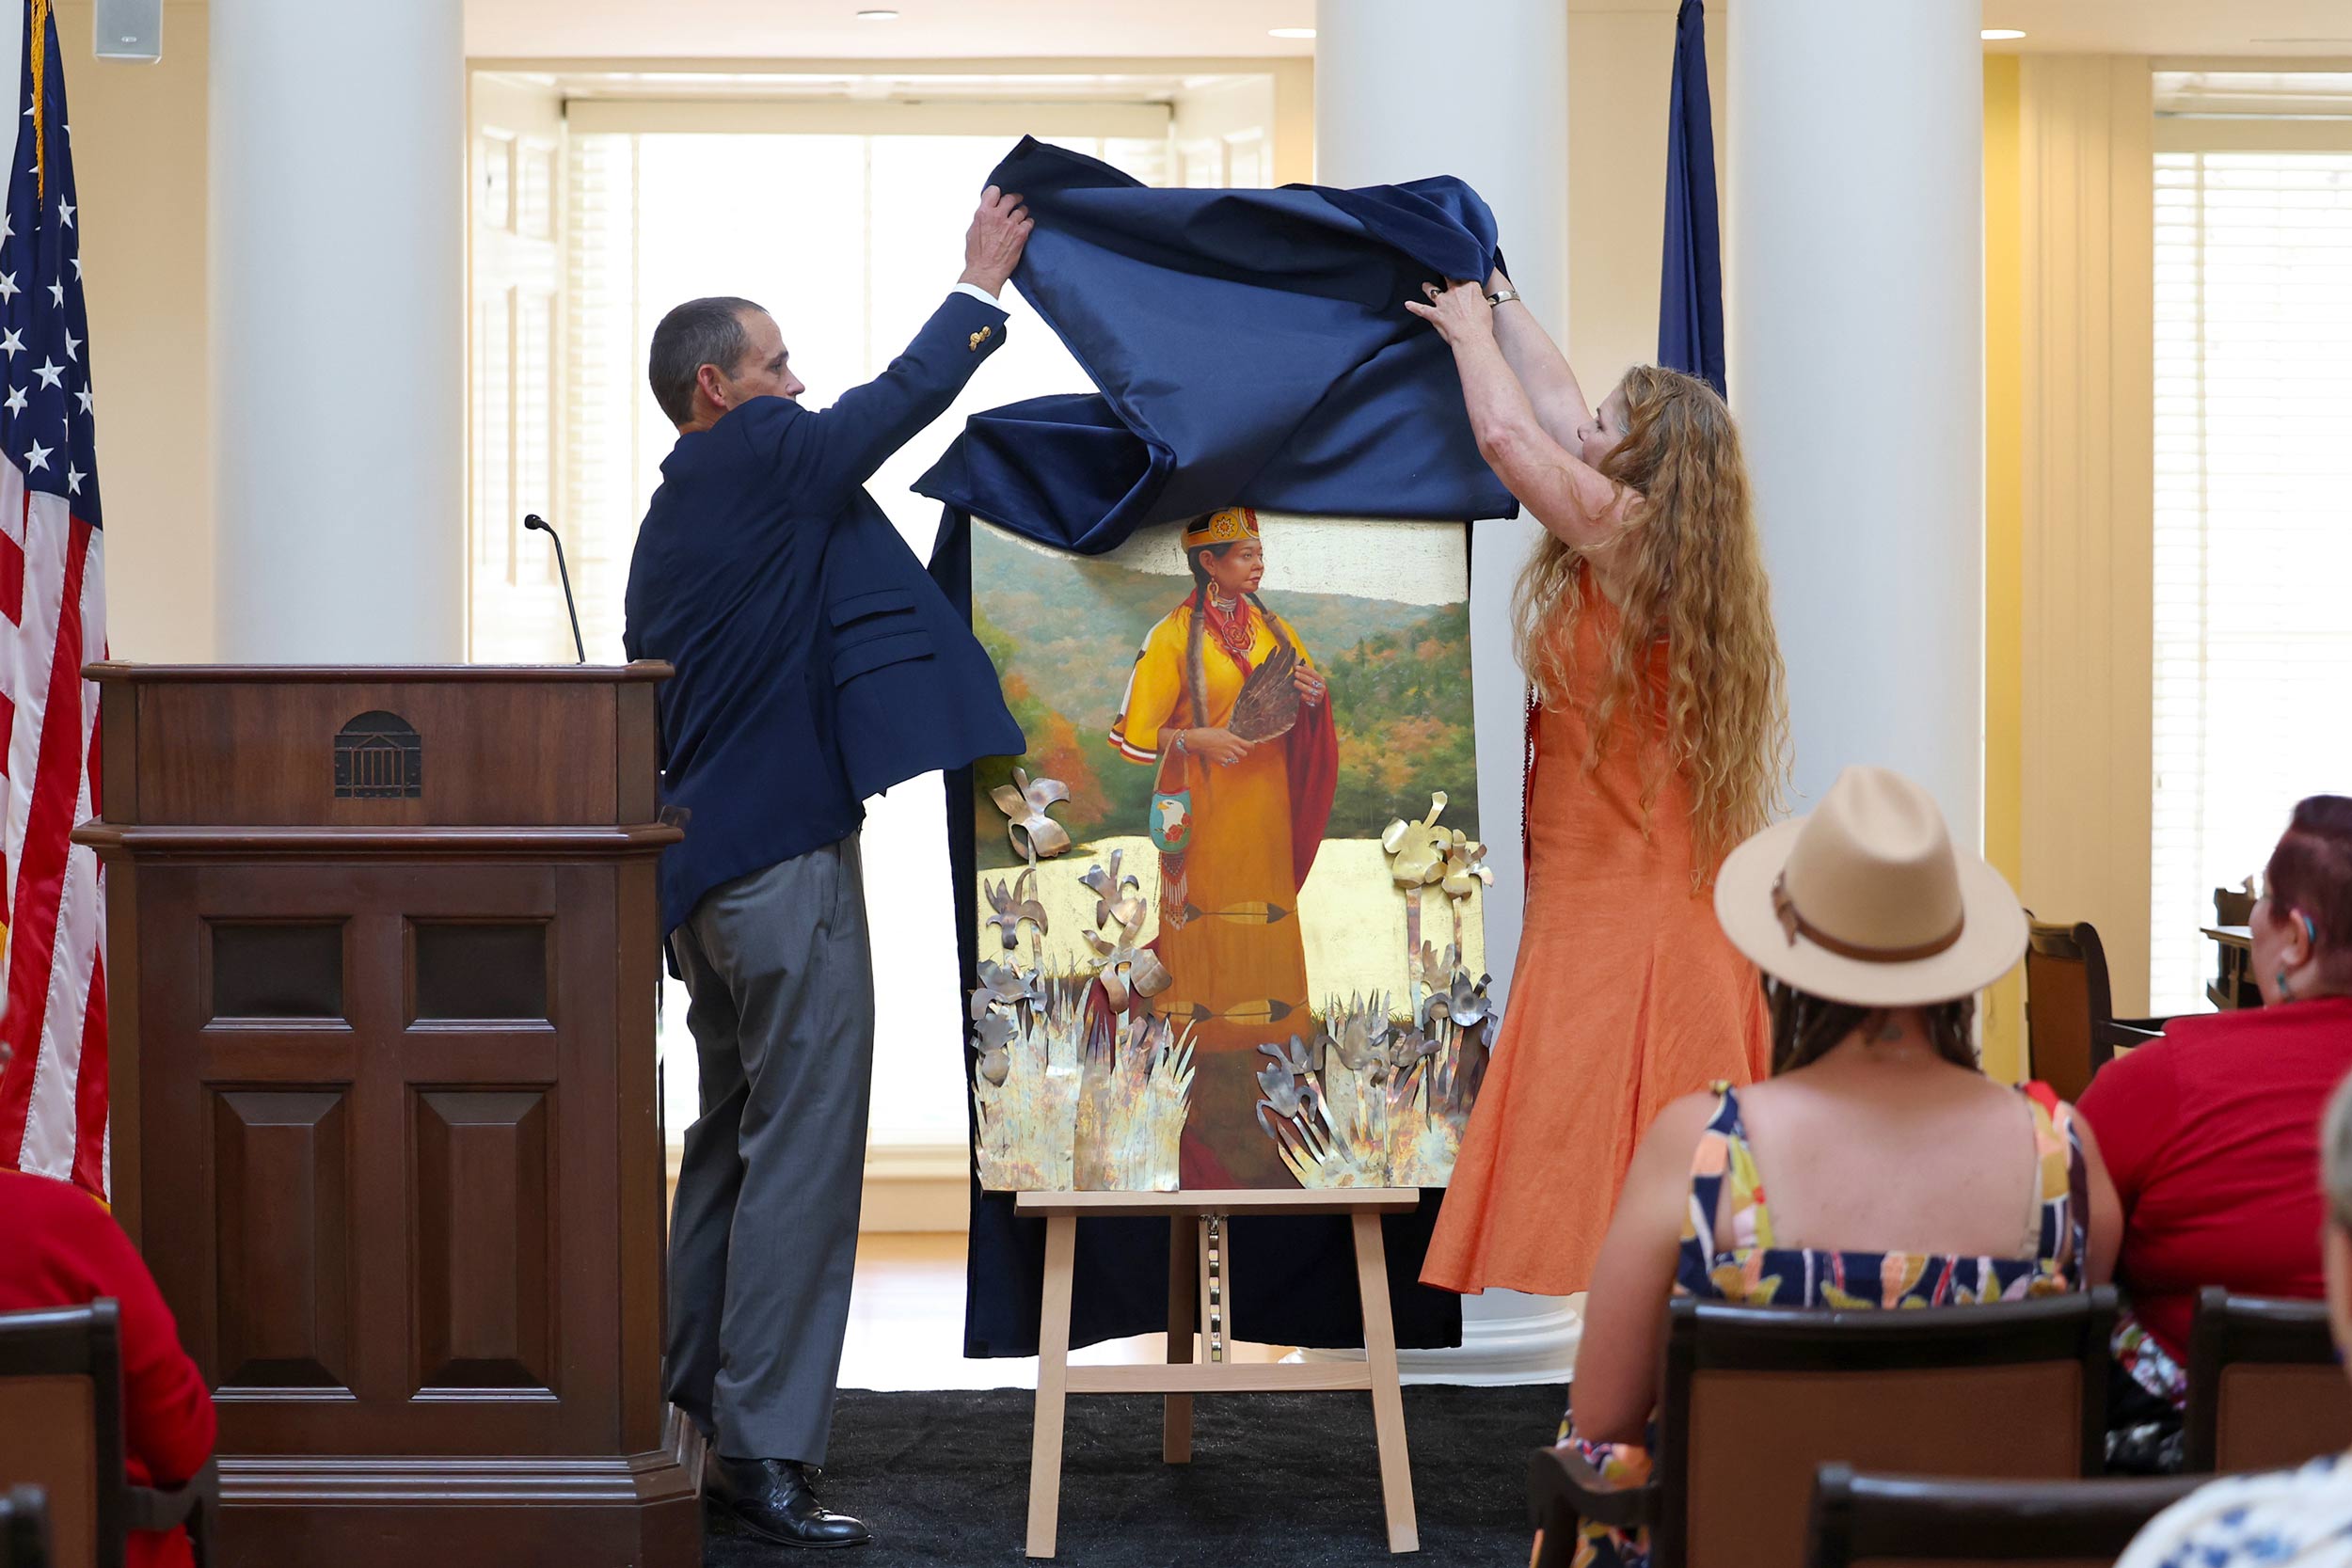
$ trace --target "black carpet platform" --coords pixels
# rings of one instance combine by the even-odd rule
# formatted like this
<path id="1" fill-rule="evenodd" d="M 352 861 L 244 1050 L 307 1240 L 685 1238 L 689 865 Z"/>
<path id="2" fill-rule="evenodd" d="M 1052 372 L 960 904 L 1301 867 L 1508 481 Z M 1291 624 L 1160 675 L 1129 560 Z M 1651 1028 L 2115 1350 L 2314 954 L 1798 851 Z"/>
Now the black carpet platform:
<path id="1" fill-rule="evenodd" d="M 1406 1386 L 1404 1396 L 1422 1549 L 1417 1557 L 1392 1558 L 1387 1550 L 1369 1397 L 1361 1394 L 1246 1394 L 1197 1399 L 1193 1462 L 1174 1467 L 1161 1463 L 1158 1397 L 1085 1396 L 1069 1400 L 1057 1562 L 1082 1568 L 1184 1564 L 1369 1568 L 1376 1564 L 1523 1567 L 1531 1542 L 1524 1516 L 1525 1450 L 1553 1437 L 1565 1395 L 1560 1386 L 1486 1388 Z M 823 1497 L 875 1528 L 875 1545 L 820 1556 L 768 1544 L 712 1511 L 704 1562 L 711 1568 L 818 1561 L 853 1568 L 905 1564 L 1024 1564 L 1032 1395 L 1023 1390 L 923 1393 L 845 1392 L 840 1398 Z"/>

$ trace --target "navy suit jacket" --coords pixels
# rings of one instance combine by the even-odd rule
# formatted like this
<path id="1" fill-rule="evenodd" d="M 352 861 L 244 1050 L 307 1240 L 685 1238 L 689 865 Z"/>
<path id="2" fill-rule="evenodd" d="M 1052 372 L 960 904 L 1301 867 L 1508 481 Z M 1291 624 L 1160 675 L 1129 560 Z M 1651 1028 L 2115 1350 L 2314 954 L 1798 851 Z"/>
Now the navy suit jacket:
<path id="1" fill-rule="evenodd" d="M 679 436 L 636 541 L 626 597 L 626 648 L 630 657 L 668 660 L 677 672 L 660 690 L 663 805 L 685 837 L 662 854 L 660 878 L 665 936 L 711 888 L 847 836 L 863 821 L 863 799 L 921 773 L 1026 750 L 990 662 L 972 633 L 863 487 L 881 463 L 947 408 L 981 361 L 1005 340 L 1006 312 L 965 294 L 952 293 L 886 372 L 818 412 L 782 398 L 758 398 L 731 410 L 708 430 Z"/>

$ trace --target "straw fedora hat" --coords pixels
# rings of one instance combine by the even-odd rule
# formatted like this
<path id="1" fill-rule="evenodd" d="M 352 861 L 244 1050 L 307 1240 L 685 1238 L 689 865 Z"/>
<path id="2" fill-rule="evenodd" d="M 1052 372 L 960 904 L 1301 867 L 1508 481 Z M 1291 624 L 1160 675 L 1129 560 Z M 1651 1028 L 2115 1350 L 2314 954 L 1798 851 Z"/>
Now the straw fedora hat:
<path id="1" fill-rule="evenodd" d="M 2001 875 L 1979 857 L 1955 850 L 1941 811 L 1925 788 L 1886 768 L 1860 767 L 1843 770 L 1812 814 L 1768 827 L 1731 851 L 1717 876 L 1714 907 L 1731 942 L 1771 976 L 1827 1001 L 1871 1007 L 1926 1006 L 1962 998 L 1994 982 L 2018 963 L 2026 948 L 2028 923 L 2017 898 Z"/>

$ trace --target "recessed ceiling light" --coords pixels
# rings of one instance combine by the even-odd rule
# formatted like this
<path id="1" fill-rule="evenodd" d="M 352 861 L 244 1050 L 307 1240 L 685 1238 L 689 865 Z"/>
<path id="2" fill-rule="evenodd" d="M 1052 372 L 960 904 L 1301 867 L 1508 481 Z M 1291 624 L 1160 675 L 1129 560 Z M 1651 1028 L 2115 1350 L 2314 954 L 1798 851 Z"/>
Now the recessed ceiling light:
<path id="1" fill-rule="evenodd" d="M 1988 41 L 2000 41 L 2021 40 L 2027 36 L 2024 30 L 2010 28 L 1985 28 L 1980 31 L 1980 40 Z"/>
<path id="2" fill-rule="evenodd" d="M 886 22 L 898 20 L 900 14 L 897 9 L 883 8 L 858 9 L 855 16 L 859 20 L 868 22 Z"/>
<path id="3" fill-rule="evenodd" d="M 1269 36 L 1276 38 L 1289 40 L 1312 40 L 1318 35 L 1314 27 L 1276 27 L 1269 29 Z"/>

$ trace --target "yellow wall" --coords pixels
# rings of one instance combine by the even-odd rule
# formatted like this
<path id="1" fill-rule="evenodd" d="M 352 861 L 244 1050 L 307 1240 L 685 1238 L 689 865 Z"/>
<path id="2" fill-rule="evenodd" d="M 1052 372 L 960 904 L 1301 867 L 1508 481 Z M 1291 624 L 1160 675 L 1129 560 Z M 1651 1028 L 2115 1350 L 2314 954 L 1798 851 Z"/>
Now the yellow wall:
<path id="1" fill-rule="evenodd" d="M 90 325 L 97 455 L 104 499 L 107 610 L 111 652 L 118 657 L 161 662 L 213 657 L 215 626 L 206 251 L 207 8 L 175 0 L 165 7 L 163 63 L 139 65 L 97 60 L 92 54 L 92 9 L 88 0 L 64 0 L 55 8 L 72 114 L 85 290 Z M 318 344 L 314 384 L 288 395 L 331 395 L 336 377 L 366 373 L 362 313 L 355 309 L 352 341 Z"/>
<path id="2" fill-rule="evenodd" d="M 2021 289 L 2022 266 L 2019 156 L 2019 62 L 2014 55 L 1987 55 L 1984 64 L 1984 372 L 1985 411 L 1984 841 L 1986 857 L 2015 887 L 2022 886 L 2022 694 Z M 2015 1082 L 2024 1071 L 2022 978 L 2014 973 L 1988 992 L 1982 1035 L 1984 1070 L 1997 1078 Z"/>

